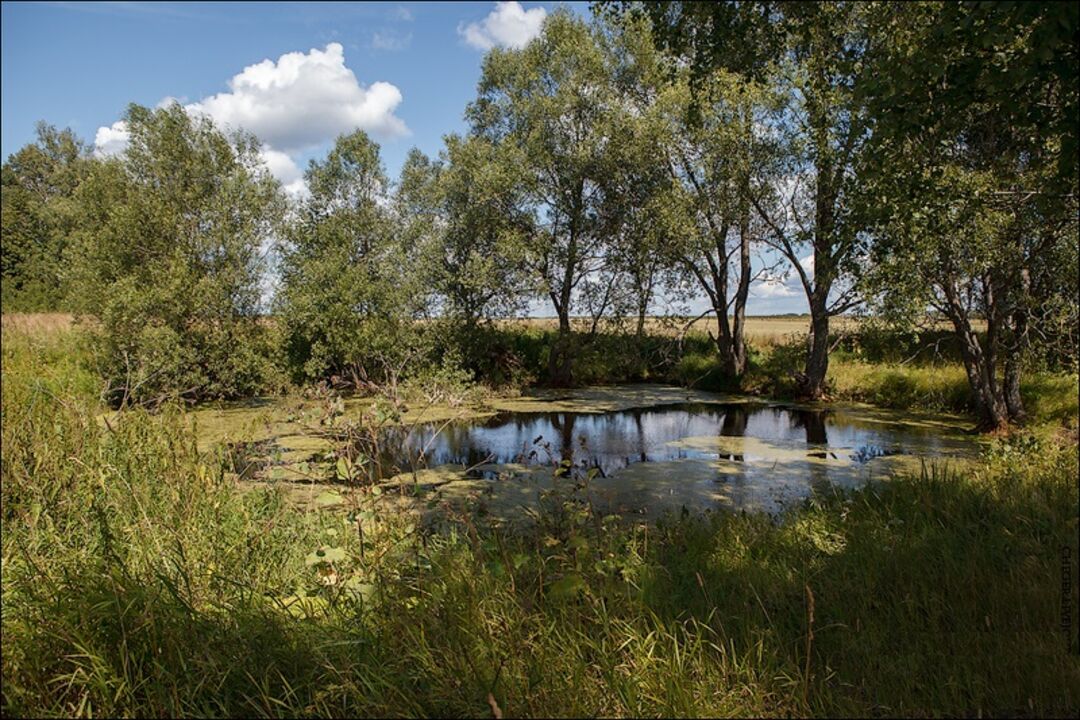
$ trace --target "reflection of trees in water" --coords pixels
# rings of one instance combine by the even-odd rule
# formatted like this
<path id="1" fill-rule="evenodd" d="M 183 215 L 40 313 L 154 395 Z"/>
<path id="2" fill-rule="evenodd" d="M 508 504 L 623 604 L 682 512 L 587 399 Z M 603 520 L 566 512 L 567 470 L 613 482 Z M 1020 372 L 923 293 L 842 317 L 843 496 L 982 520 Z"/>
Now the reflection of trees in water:
<path id="1" fill-rule="evenodd" d="M 572 413 L 560 413 L 553 416 L 552 421 L 553 426 L 558 434 L 560 445 L 560 459 L 565 462 L 568 461 L 573 463 L 574 450 L 573 433 L 576 422 L 576 415 Z"/>
<path id="2" fill-rule="evenodd" d="M 728 409 L 724 414 L 721 424 L 720 433 L 721 437 L 745 437 L 748 420 L 748 414 L 745 408 L 740 406 L 736 406 Z M 741 462 L 744 461 L 744 455 L 740 453 L 725 453 L 721 452 L 718 456 L 722 459 Z"/>
<path id="3" fill-rule="evenodd" d="M 641 462 L 645 462 L 648 460 L 647 453 L 647 447 L 644 427 L 642 419 L 643 411 L 640 409 L 633 409 L 632 414 L 633 421 L 637 432 L 637 445 Z M 626 458 L 627 465 L 630 461 L 629 458 Z"/>
<path id="4" fill-rule="evenodd" d="M 830 487 L 828 470 L 828 466 L 823 463 L 814 462 L 813 459 L 827 460 L 830 454 L 835 460 L 835 455 L 828 451 L 828 438 L 826 422 L 826 413 L 822 411 L 793 411 L 791 416 L 794 424 L 805 429 L 806 441 L 808 448 L 807 456 L 812 459 L 808 462 L 811 490 L 815 493 L 821 492 Z"/>
<path id="5" fill-rule="evenodd" d="M 805 430 L 806 444 L 812 448 L 818 445 L 818 449 L 808 453 L 813 457 L 825 458 L 828 441 L 828 437 L 826 421 L 826 413 L 822 411 L 791 411 L 792 424 L 796 427 L 801 427 Z"/>

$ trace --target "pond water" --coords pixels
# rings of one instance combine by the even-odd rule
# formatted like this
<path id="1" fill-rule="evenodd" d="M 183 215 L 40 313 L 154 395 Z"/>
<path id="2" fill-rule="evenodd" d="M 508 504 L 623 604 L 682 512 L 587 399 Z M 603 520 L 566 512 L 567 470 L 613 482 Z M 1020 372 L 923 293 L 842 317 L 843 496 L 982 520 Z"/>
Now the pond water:
<path id="1" fill-rule="evenodd" d="M 658 385 L 640 385 L 584 388 L 558 394 L 542 391 L 516 398 L 493 398 L 482 410 L 421 405 L 407 410 L 401 426 L 387 428 L 379 443 L 383 450 L 375 476 L 387 487 L 396 488 L 427 505 L 467 503 L 499 517 L 521 516 L 550 491 L 576 487 L 605 512 L 654 517 L 669 511 L 726 509 L 774 512 L 813 495 L 887 478 L 898 472 L 920 473 L 924 462 L 954 467 L 979 455 L 979 442 L 965 431 L 971 424 L 962 418 L 878 409 L 863 405 L 800 406 Z M 192 413 L 203 449 L 229 446 L 236 471 L 244 481 L 278 483 L 303 503 L 334 484 L 334 441 L 317 404 L 269 401 L 201 409 Z M 359 418 L 371 401 L 346 400 L 344 419 Z M 555 472 L 565 462 L 571 472 Z"/>
<path id="2" fill-rule="evenodd" d="M 809 409 L 775 404 L 686 402 L 594 412 L 502 412 L 485 418 L 393 429 L 383 438 L 382 475 L 418 479 L 417 468 L 446 497 L 471 496 L 505 512 L 516 506 L 532 502 L 538 494 L 559 484 L 552 469 L 562 463 L 580 479 L 588 470 L 590 498 L 614 512 L 654 515 L 665 510 L 728 508 L 774 511 L 789 503 L 833 487 L 850 487 L 901 469 L 918 470 L 921 461 L 969 457 L 974 445 L 963 436 L 933 423 L 914 423 L 882 412 Z"/>

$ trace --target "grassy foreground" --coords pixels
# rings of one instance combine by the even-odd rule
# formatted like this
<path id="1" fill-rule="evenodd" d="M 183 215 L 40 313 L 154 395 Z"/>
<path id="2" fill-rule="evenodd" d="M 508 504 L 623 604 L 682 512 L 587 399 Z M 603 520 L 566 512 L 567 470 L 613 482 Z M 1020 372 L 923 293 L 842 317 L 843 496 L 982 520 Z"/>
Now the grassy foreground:
<path id="1" fill-rule="evenodd" d="M 962 477 L 938 470 L 796 508 L 778 521 L 746 514 L 675 518 L 656 527 L 631 526 L 593 515 L 573 497 L 554 498 L 536 533 L 516 537 L 463 520 L 443 534 L 424 535 L 408 517 L 381 511 L 369 493 L 359 490 L 314 512 L 295 508 L 277 490 L 240 491 L 219 457 L 200 453 L 178 410 L 132 412 L 109 426 L 98 420 L 95 380 L 81 363 L 77 334 L 31 335 L 4 332 L 2 404 L 2 709 L 4 715 L 124 716 L 233 715 L 509 716 L 1070 714 L 1080 708 L 1080 660 L 1076 643 L 1078 474 L 1075 436 L 1055 431 L 998 441 L 983 467 Z M 1062 630 L 1063 604 L 1070 608 L 1073 630 Z M 1062 595 L 1064 548 L 1071 581 Z"/>

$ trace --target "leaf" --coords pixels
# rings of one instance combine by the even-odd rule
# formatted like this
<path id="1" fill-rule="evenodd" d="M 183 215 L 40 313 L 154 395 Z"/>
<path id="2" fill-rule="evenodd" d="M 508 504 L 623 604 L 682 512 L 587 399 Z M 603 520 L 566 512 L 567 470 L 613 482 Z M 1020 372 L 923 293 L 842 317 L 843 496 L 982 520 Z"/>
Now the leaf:
<path id="1" fill-rule="evenodd" d="M 305 560 L 306 566 L 315 566 L 323 564 L 343 561 L 347 558 L 346 551 L 340 547 L 333 547 L 323 546 L 308 555 Z"/>
<path id="2" fill-rule="evenodd" d="M 344 498 L 339 493 L 328 491 L 324 491 L 315 498 L 315 503 L 320 506 L 324 507 L 328 507 L 340 505 L 344 502 Z"/>
<path id="3" fill-rule="evenodd" d="M 355 575 L 346 580 L 345 587 L 361 596 L 365 600 L 369 600 L 374 594 L 376 589 L 376 585 L 364 581 L 360 575 Z"/>
<path id="4" fill-rule="evenodd" d="M 586 585 L 584 580 L 579 574 L 569 574 L 551 585 L 548 591 L 549 597 L 558 600 L 570 600 L 575 598 L 586 591 Z"/>
<path id="5" fill-rule="evenodd" d="M 581 536 L 573 536 L 567 543 L 567 547 L 574 550 L 587 550 L 589 546 L 588 540 Z"/>

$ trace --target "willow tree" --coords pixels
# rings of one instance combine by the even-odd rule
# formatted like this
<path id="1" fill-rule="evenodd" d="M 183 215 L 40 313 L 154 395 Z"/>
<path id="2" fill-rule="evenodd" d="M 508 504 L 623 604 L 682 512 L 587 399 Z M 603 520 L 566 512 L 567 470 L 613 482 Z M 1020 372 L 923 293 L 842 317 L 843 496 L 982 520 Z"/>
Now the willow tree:
<path id="1" fill-rule="evenodd" d="M 666 145 L 666 162 L 678 189 L 674 199 L 685 219 L 685 228 L 667 248 L 679 268 L 708 298 L 718 323 L 717 349 L 726 374 L 737 378 L 746 370 L 745 313 L 753 271 L 751 254 L 764 229 L 752 206 L 771 190 L 774 148 L 761 130 L 761 116 L 770 110 L 767 90 L 734 74 L 718 71 L 700 84 L 695 95 L 686 77 L 665 89 L 659 104 L 669 119 L 669 139 Z"/>
<path id="2" fill-rule="evenodd" d="M 305 378 L 340 377 L 355 384 L 380 377 L 387 367 L 395 365 L 408 350 L 414 295 L 407 283 L 410 276 L 400 254 L 402 247 L 395 242 L 389 183 L 380 159 L 378 146 L 361 130 L 339 137 L 324 161 L 311 161 L 305 175 L 310 194 L 297 209 L 284 239 L 281 255 L 281 289 L 277 297 L 278 311 L 286 329 L 288 355 L 295 372 Z"/>
<path id="3" fill-rule="evenodd" d="M 876 179 L 868 203 L 876 220 L 873 272 L 864 279 L 880 307 L 898 320 L 918 317 L 931 307 L 953 326 L 982 428 L 993 429 L 1026 419 L 1020 387 L 1023 368 L 1039 354 L 1076 367 L 1077 205 L 1078 10 L 1075 4 L 892 4 L 880 8 L 890 40 L 872 59 L 877 81 L 867 87 L 874 124 L 870 171 Z"/>
<path id="4" fill-rule="evenodd" d="M 530 217 L 534 230 L 523 242 L 522 261 L 545 296 L 551 301 L 558 318 L 558 336 L 549 358 L 550 382 L 561 386 L 572 382 L 573 347 L 570 322 L 582 283 L 607 269 L 606 237 L 601 220 L 606 175 L 611 171 L 609 117 L 617 106 L 611 81 L 611 64 L 595 28 L 562 9 L 547 18 L 540 36 L 521 49 L 494 49 L 485 57 L 477 98 L 466 111 L 474 133 L 501 147 L 501 157 L 517 166 L 522 198 L 521 210 Z"/>
<path id="5" fill-rule="evenodd" d="M 86 176 L 92 161 L 88 146 L 69 129 L 59 130 L 42 122 L 37 124 L 37 139 L 10 156 L 2 168 L 2 245 L 0 249 L 0 270 L 4 310 L 57 310 L 66 306 L 66 286 L 63 278 L 65 252 L 79 220 L 75 194 L 78 185 Z"/>
<path id="6" fill-rule="evenodd" d="M 94 163 L 78 189 L 79 223 L 68 256 L 76 313 L 91 317 L 103 372 L 110 384 L 107 394 L 113 402 L 150 401 L 172 396 L 191 398 L 244 396 L 260 391 L 271 370 L 265 328 L 258 320 L 265 253 L 275 233 L 283 201 L 280 188 L 261 163 L 259 142 L 247 135 L 225 136 L 209 119 L 190 115 L 178 104 L 154 110 L 132 104 L 124 116 L 130 133 L 129 147 L 118 157 Z"/>
<path id="7" fill-rule="evenodd" d="M 485 321 L 514 314 L 520 309 L 527 290 L 527 278 L 519 260 L 525 235 L 530 231 L 528 218 L 521 213 L 520 186 L 514 164 L 499 157 L 499 148 L 484 138 L 451 135 L 444 139 L 445 147 L 434 161 L 415 149 L 406 159 L 396 197 L 401 228 L 409 244 L 416 249 L 416 270 L 424 287 L 431 292 L 438 315 L 459 325 L 468 334 Z"/>
<path id="8" fill-rule="evenodd" d="M 743 3 L 637 2 L 619 4 L 614 11 L 626 10 L 650 19 L 656 46 L 688 71 L 694 91 L 707 87 L 719 70 L 770 84 L 787 103 L 769 125 L 770 131 L 784 139 L 782 180 L 766 198 L 750 194 L 751 203 L 767 229 L 761 238 L 786 259 L 804 291 L 811 315 L 810 342 L 800 383 L 802 394 L 819 398 L 824 392 L 828 363 L 830 318 L 854 308 L 858 303 L 850 277 L 860 258 L 864 227 L 852 204 L 863 180 L 857 171 L 867 135 L 866 112 L 860 88 L 869 75 L 863 58 L 876 40 L 875 5 L 866 3 L 747 2 Z"/>

